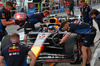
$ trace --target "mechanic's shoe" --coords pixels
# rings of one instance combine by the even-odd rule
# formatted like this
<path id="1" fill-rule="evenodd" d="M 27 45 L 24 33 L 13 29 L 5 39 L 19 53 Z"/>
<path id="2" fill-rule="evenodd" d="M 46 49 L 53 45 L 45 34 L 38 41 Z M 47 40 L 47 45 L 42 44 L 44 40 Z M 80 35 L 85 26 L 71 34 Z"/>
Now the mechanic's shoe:
<path id="1" fill-rule="evenodd" d="M 90 63 L 88 64 L 85 65 L 87 66 L 91 66 Z"/>
<path id="2" fill-rule="evenodd" d="M 81 64 L 81 61 L 75 61 L 77 62 L 72 63 L 74 62 L 70 62 L 70 64 L 73 64 L 71 65 L 76 64 Z"/>

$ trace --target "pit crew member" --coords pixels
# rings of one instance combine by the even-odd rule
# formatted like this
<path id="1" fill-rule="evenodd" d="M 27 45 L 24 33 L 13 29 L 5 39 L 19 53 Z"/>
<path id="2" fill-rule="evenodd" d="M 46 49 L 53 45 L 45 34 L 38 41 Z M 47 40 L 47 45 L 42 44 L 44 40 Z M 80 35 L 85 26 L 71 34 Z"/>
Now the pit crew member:
<path id="1" fill-rule="evenodd" d="M 49 15 L 49 11 L 48 10 L 44 10 L 44 12 L 43 13 L 39 13 L 33 14 L 28 16 L 29 18 L 30 23 L 27 23 L 26 27 L 24 29 L 25 37 L 24 35 L 24 40 L 26 40 L 24 43 L 26 46 L 27 44 L 27 40 L 25 39 L 27 39 L 29 31 L 34 30 L 35 30 L 35 28 L 34 24 L 39 23 L 37 22 L 44 23 L 46 22 L 43 22 L 43 18 L 48 16 Z"/>
<path id="2" fill-rule="evenodd" d="M 97 22 L 99 29 L 100 32 L 100 12 L 98 10 L 94 9 L 90 11 L 90 14 L 93 19 Z"/>
<path id="3" fill-rule="evenodd" d="M 10 40 L 12 43 L 3 49 L 1 53 L 0 60 L 0 66 L 3 66 L 3 61 L 5 61 L 5 66 L 27 66 L 26 60 L 27 54 L 31 59 L 31 61 L 30 66 L 34 66 L 36 61 L 36 57 L 31 50 L 27 47 L 23 46 L 19 44 L 20 40 L 19 35 L 16 33 L 14 33 L 11 35 L 11 39 Z"/>
<path id="4" fill-rule="evenodd" d="M 3 7 L 0 11 L 0 40 L 1 42 L 2 37 L 6 35 L 7 33 L 6 29 L 5 31 L 6 26 L 13 24 L 15 24 L 15 21 L 12 20 L 10 11 L 11 11 L 13 6 L 12 2 L 8 1 L 7 0 L 5 7 Z"/>
<path id="5" fill-rule="evenodd" d="M 60 42 L 61 45 L 64 41 L 65 43 L 65 41 L 71 34 L 72 33 L 76 33 L 81 35 L 85 35 L 84 36 L 82 48 L 82 52 L 83 58 L 82 66 L 89 66 L 90 64 L 91 54 L 92 54 L 90 46 L 92 45 L 96 34 L 96 30 L 91 26 L 87 23 L 76 20 L 76 21 L 70 23 L 66 22 L 66 21 L 61 23 L 61 28 L 63 28 L 63 29 L 68 31 L 68 33 L 64 36 Z"/>
<path id="6" fill-rule="evenodd" d="M 81 0 L 82 6 L 80 9 L 81 15 L 80 13 L 80 17 L 81 17 L 83 22 L 90 23 L 88 24 L 93 25 L 93 23 L 90 15 L 89 14 L 89 13 L 92 9 L 92 7 L 85 3 L 85 0 Z"/>

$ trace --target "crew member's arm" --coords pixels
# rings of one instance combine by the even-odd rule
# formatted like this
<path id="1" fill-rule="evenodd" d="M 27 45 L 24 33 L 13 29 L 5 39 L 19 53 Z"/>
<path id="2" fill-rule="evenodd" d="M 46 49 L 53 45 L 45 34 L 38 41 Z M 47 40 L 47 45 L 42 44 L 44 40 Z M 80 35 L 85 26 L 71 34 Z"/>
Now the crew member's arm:
<path id="1" fill-rule="evenodd" d="M 9 21 L 13 21 L 12 17 L 11 19 L 10 17 Z"/>
<path id="2" fill-rule="evenodd" d="M 82 16 L 82 12 L 81 11 L 80 16 Z"/>
<path id="3" fill-rule="evenodd" d="M 7 22 L 6 19 L 1 19 L 2 24 L 5 26 L 12 25 L 10 24 L 15 24 L 15 21 L 11 21 Z"/>
<path id="4" fill-rule="evenodd" d="M 71 34 L 71 32 L 68 32 L 62 39 L 60 42 L 61 45 L 63 42 L 65 42 L 65 41 Z"/>
<path id="5" fill-rule="evenodd" d="M 14 21 L 11 17 L 9 20 L 10 22 Z M 17 25 L 15 22 L 13 25 Z"/>
<path id="6" fill-rule="evenodd" d="M 3 61 L 4 63 L 4 57 L 2 56 L 0 56 L 0 66 L 4 66 Z"/>
<path id="7" fill-rule="evenodd" d="M 31 59 L 31 61 L 30 66 L 35 66 L 36 60 L 37 59 L 33 52 L 31 50 L 30 52 L 29 50 L 28 55 Z"/>

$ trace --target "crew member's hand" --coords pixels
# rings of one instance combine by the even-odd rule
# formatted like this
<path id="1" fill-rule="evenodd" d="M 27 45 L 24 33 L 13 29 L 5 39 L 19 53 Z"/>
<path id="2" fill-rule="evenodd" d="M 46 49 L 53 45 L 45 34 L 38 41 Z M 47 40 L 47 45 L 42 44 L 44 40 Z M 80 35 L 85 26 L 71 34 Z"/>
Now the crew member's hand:
<path id="1" fill-rule="evenodd" d="M 11 17 L 11 19 L 9 19 L 10 22 L 14 22 L 13 24 L 15 24 L 15 22 Z"/>
<path id="2" fill-rule="evenodd" d="M 11 19 L 10 17 L 9 21 L 13 21 L 12 17 Z"/>
<path id="3" fill-rule="evenodd" d="M 16 21 L 12 21 L 15 23 L 12 25 L 18 25 L 14 22 Z"/>

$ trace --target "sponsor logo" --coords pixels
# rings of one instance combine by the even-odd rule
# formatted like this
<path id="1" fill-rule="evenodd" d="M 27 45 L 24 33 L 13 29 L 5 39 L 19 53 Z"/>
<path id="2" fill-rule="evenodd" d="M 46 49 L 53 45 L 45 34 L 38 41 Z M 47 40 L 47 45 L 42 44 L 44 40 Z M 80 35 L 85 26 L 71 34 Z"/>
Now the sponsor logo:
<path id="1" fill-rule="evenodd" d="M 77 24 L 81 25 L 82 22 L 78 21 L 73 22 L 77 25 Z"/>
<path id="2" fill-rule="evenodd" d="M 9 56 L 15 55 L 19 55 L 19 52 L 12 52 L 14 53 L 9 53 Z"/>
<path id="3" fill-rule="evenodd" d="M 19 55 L 19 52 L 20 50 L 18 46 L 11 46 L 13 47 L 9 47 L 8 53 L 9 51 L 9 56 L 15 55 Z"/>
<path id="4" fill-rule="evenodd" d="M 21 50 L 19 49 L 14 49 L 12 50 L 8 50 L 8 52 L 19 52 Z"/>
<path id="5" fill-rule="evenodd" d="M 12 46 L 14 47 L 9 47 L 9 49 L 18 49 L 18 46 Z"/>
<path id="6" fill-rule="evenodd" d="M 5 18 L 5 13 L 2 13 L 2 18 Z"/>
<path id="7" fill-rule="evenodd" d="M 26 30 L 32 30 L 32 28 L 26 28 Z"/>
<path id="8" fill-rule="evenodd" d="M 89 41 L 85 40 L 83 41 L 86 43 Z"/>

